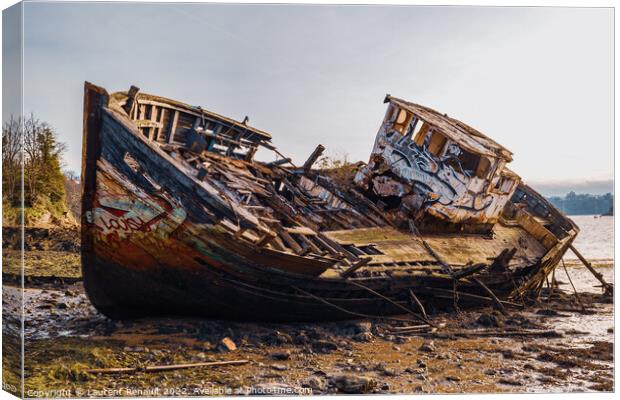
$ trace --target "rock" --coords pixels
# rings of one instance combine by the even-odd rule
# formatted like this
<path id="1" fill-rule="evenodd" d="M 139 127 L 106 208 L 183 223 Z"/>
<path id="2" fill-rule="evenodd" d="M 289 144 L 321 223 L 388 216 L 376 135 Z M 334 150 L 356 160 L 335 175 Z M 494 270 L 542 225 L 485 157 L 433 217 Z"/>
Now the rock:
<path id="1" fill-rule="evenodd" d="M 506 350 L 502 350 L 501 353 L 503 357 L 503 358 L 508 359 L 514 359 L 515 357 L 515 356 L 514 352 L 510 349 L 504 349 Z"/>
<path id="2" fill-rule="evenodd" d="M 536 352 L 538 349 L 534 347 L 527 345 L 523 345 L 521 349 L 526 352 Z"/>
<path id="3" fill-rule="evenodd" d="M 460 382 L 461 380 L 461 378 L 457 376 L 446 376 L 445 379 L 449 381 L 456 382 Z"/>
<path id="4" fill-rule="evenodd" d="M 493 314 L 483 314 L 479 316 L 479 317 L 476 321 L 477 324 L 486 327 L 500 327 L 501 323 L 497 316 Z"/>
<path id="5" fill-rule="evenodd" d="M 289 368 L 287 365 L 283 364 L 272 364 L 271 367 L 272 368 L 278 371 L 285 371 L 289 369 Z"/>
<path id="6" fill-rule="evenodd" d="M 298 334 L 292 339 L 293 343 L 297 345 L 301 345 L 308 344 L 310 341 L 309 337 L 308 337 L 304 331 L 303 331 Z"/>
<path id="7" fill-rule="evenodd" d="M 516 380 L 507 378 L 502 378 L 498 380 L 498 383 L 506 385 L 516 386 L 520 386 L 524 385 L 520 382 Z"/>
<path id="8" fill-rule="evenodd" d="M 362 321 L 355 323 L 353 326 L 356 334 L 367 333 L 371 333 L 372 327 L 372 323 L 369 321 Z"/>
<path id="9" fill-rule="evenodd" d="M 540 309 L 535 313 L 539 315 L 550 316 L 557 316 L 561 315 L 556 311 L 551 309 L 546 309 Z"/>
<path id="10" fill-rule="evenodd" d="M 320 392 L 324 392 L 327 388 L 327 382 L 324 378 L 318 377 L 310 377 L 303 385 L 310 388 L 314 391 Z"/>
<path id="11" fill-rule="evenodd" d="M 292 343 L 293 341 L 290 335 L 287 334 L 279 331 L 274 331 L 264 337 L 264 341 L 268 344 L 273 344 L 277 345 L 288 344 Z"/>
<path id="12" fill-rule="evenodd" d="M 410 341 L 410 338 L 402 336 L 396 336 L 393 342 L 398 344 L 402 344 L 406 343 Z"/>
<path id="13" fill-rule="evenodd" d="M 353 340 L 357 341 L 358 342 L 371 342 L 374 337 L 372 333 L 370 332 L 362 332 L 353 336 Z"/>
<path id="14" fill-rule="evenodd" d="M 216 347 L 216 350 L 220 352 L 228 352 L 235 351 L 237 348 L 236 344 L 229 337 L 225 337 L 220 341 Z"/>
<path id="15" fill-rule="evenodd" d="M 368 393 L 372 391 L 376 388 L 377 384 L 373 378 L 369 377 L 353 375 L 338 375 L 331 378 L 330 379 L 331 384 L 336 387 L 340 391 L 345 393 L 354 394 L 363 394 Z"/>
<path id="16" fill-rule="evenodd" d="M 291 355 L 290 351 L 286 350 L 286 351 L 279 352 L 275 352 L 270 355 L 271 358 L 277 360 L 286 360 L 290 359 Z"/>
<path id="17" fill-rule="evenodd" d="M 337 344 L 334 343 L 329 341 L 323 340 L 319 340 L 312 343 L 312 349 L 316 352 L 321 352 L 325 353 L 337 350 L 338 348 Z"/>
<path id="18" fill-rule="evenodd" d="M 435 352 L 436 350 L 436 348 L 433 341 L 429 341 L 431 342 L 426 342 L 421 345 L 418 350 L 420 351 L 427 352 Z"/>

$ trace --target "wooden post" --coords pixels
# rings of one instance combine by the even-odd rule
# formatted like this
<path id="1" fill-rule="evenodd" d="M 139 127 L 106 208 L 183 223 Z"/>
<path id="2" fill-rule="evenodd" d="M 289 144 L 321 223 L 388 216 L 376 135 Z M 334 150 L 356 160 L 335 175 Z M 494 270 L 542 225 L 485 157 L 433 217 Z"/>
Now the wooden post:
<path id="1" fill-rule="evenodd" d="M 606 282 L 601 274 L 593 268 L 593 267 L 575 248 L 572 244 L 568 246 L 571 250 L 579 259 L 584 265 L 594 276 L 603 286 L 606 292 L 613 295 L 613 285 Z"/>
<path id="2" fill-rule="evenodd" d="M 322 154 L 325 149 L 324 145 L 319 144 L 304 164 L 302 169 L 306 172 L 309 172 L 312 166 Z"/>
<path id="3" fill-rule="evenodd" d="M 122 108 L 126 111 L 129 116 L 135 102 L 135 100 L 140 89 L 132 84 L 128 92 L 128 98 L 125 104 Z"/>
<path id="4" fill-rule="evenodd" d="M 168 133 L 167 143 L 172 143 L 174 139 L 174 135 L 177 127 L 179 116 L 179 111 L 175 109 L 171 127 Z"/>
<path id="5" fill-rule="evenodd" d="M 258 147 L 256 146 L 252 146 L 247 152 L 245 156 L 245 160 L 246 162 L 250 162 L 254 159 L 253 158 L 257 151 Z"/>

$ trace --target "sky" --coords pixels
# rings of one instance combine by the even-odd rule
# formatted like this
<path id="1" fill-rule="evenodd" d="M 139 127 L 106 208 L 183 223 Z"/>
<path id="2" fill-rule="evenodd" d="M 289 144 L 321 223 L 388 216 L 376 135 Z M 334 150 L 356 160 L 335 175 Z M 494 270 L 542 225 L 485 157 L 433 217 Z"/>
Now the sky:
<path id="1" fill-rule="evenodd" d="M 327 147 L 330 156 L 367 161 L 386 107 L 382 100 L 387 93 L 431 107 L 466 122 L 514 152 L 511 168 L 532 185 L 562 191 L 573 186 L 612 191 L 614 154 L 613 75 L 613 10 L 609 8 L 515 8 L 467 7 L 168 4 L 68 3 L 26 3 L 24 10 L 24 110 L 51 124 L 67 146 L 66 169 L 80 172 L 81 153 L 83 84 L 86 79 L 111 91 L 126 90 L 133 84 L 150 93 L 179 100 L 240 120 L 249 115 L 251 125 L 271 133 L 278 149 L 301 164 L 319 142 Z M 4 44 L 5 58 L 11 55 L 10 45 Z M 5 100 L 4 120 L 12 105 Z"/>

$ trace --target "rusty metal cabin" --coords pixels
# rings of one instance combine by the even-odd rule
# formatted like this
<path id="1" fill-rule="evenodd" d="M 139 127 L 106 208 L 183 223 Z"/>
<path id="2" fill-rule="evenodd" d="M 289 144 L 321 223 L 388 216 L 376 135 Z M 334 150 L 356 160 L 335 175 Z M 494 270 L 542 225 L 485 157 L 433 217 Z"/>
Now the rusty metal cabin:
<path id="1" fill-rule="evenodd" d="M 360 169 L 354 181 L 372 198 L 398 219 L 405 220 L 413 216 L 422 230 L 487 232 L 498 221 L 504 207 L 514 193 L 520 181 L 520 177 L 505 167 L 512 159 L 512 153 L 508 150 L 468 125 L 432 109 L 387 95 L 385 101 L 389 105 L 377 136 L 368 164 Z"/>

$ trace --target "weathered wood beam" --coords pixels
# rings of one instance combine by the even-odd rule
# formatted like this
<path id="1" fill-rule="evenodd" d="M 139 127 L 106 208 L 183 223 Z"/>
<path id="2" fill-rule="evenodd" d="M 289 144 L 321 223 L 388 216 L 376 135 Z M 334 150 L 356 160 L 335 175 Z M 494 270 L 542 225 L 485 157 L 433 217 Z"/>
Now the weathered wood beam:
<path id="1" fill-rule="evenodd" d="M 594 268 L 572 244 L 568 246 L 571 250 L 578 258 L 583 264 L 594 276 L 603 286 L 606 292 L 613 294 L 613 285 L 605 281 L 602 275 L 597 271 Z"/>
<path id="2" fill-rule="evenodd" d="M 131 112 L 133 108 L 137 95 L 140 89 L 132 84 L 128 92 L 128 97 L 126 102 L 124 106 L 122 107 L 128 115 L 131 115 Z"/>
<path id="3" fill-rule="evenodd" d="M 324 152 L 325 148 L 323 145 L 319 144 L 303 165 L 303 169 L 305 172 L 309 172 L 312 166 L 322 154 Z"/>
<path id="4" fill-rule="evenodd" d="M 293 238 L 286 230 L 281 230 L 279 233 L 281 237 L 288 246 L 297 254 L 301 254 L 303 251 L 303 249 Z"/>
<path id="5" fill-rule="evenodd" d="M 340 275 L 342 278 L 346 278 L 350 276 L 356 271 L 369 263 L 372 259 L 371 257 L 369 257 L 361 259 L 346 270 L 341 273 Z"/>
<path id="6" fill-rule="evenodd" d="M 267 166 L 270 167 L 284 165 L 284 164 L 291 163 L 291 158 L 284 158 L 268 163 Z"/>
<path id="7" fill-rule="evenodd" d="M 168 133 L 167 143 L 172 143 L 174 139 L 175 132 L 177 127 L 179 116 L 179 111 L 175 109 L 174 113 L 171 127 Z"/>

